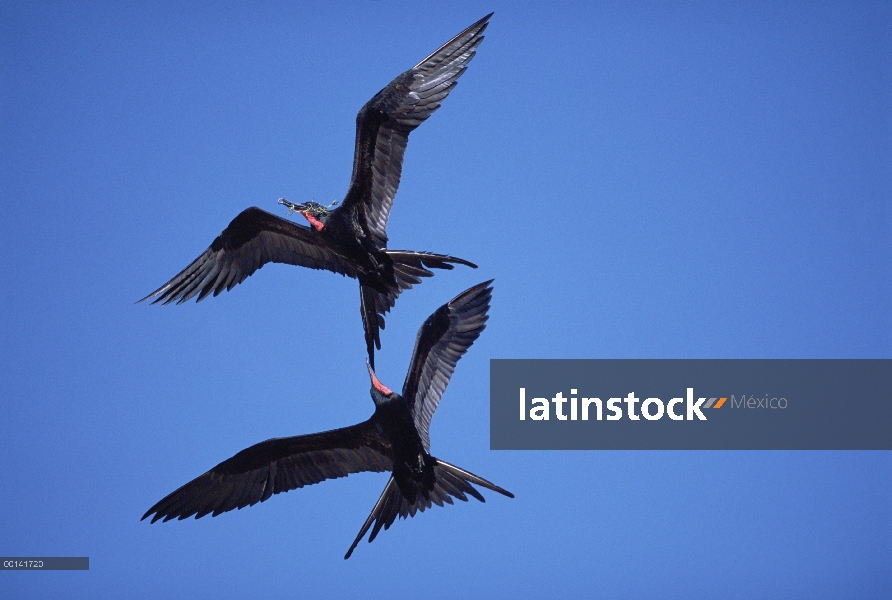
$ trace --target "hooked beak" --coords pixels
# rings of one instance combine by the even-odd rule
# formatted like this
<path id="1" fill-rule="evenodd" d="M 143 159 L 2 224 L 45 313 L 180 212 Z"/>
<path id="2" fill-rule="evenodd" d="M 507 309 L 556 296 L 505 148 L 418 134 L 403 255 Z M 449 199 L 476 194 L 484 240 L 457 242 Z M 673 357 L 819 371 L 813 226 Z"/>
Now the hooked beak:
<path id="1" fill-rule="evenodd" d="M 393 392 L 388 388 L 381 383 L 376 376 L 368 360 L 366 360 L 368 370 L 373 387 L 386 396 L 390 396 Z"/>

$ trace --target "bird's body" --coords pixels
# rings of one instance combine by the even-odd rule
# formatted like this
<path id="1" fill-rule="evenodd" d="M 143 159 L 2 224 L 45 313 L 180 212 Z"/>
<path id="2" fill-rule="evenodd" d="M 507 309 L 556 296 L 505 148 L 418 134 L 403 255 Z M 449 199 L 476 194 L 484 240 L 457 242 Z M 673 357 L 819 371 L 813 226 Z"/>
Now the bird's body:
<path id="1" fill-rule="evenodd" d="M 353 426 L 315 434 L 268 440 L 247 448 L 164 498 L 147 511 L 143 519 L 153 515 L 152 521 L 218 514 L 264 501 L 276 494 L 322 481 L 364 471 L 391 471 L 391 476 L 382 494 L 345 557 L 349 557 L 356 545 L 374 523 L 369 542 L 374 539 L 383 526 L 386 530 L 398 516 L 406 518 L 437 504 L 452 503 L 452 497 L 467 501 L 466 493 L 484 502 L 483 497 L 471 484 L 479 485 L 510 497 L 511 493 L 471 473 L 433 457 L 430 453 L 429 429 L 430 421 L 458 361 L 485 327 L 492 289 L 487 281 L 467 290 L 434 312 L 420 328 L 402 394 L 395 393 L 381 384 L 370 365 L 371 391 L 376 410 L 370 419 Z"/>
<path id="2" fill-rule="evenodd" d="M 487 15 L 452 39 L 411 69 L 400 75 L 373 97 L 358 113 L 353 171 L 349 188 L 340 206 L 331 211 L 313 202 L 301 204 L 279 201 L 306 218 L 311 226 L 302 226 L 253 206 L 240 213 L 203 253 L 181 272 L 143 300 L 154 298 L 154 302 L 181 303 L 197 296 L 197 301 L 233 288 L 267 263 L 274 262 L 327 270 L 358 279 L 360 284 L 361 312 L 369 361 L 374 367 L 374 349 L 380 347 L 379 330 L 384 327 L 384 315 L 391 309 L 400 293 L 432 275 L 430 268 L 451 269 L 455 263 L 477 268 L 473 263 L 452 256 L 423 252 L 388 250 L 386 228 L 394 196 L 399 185 L 404 154 L 409 134 L 435 111 L 453 88 L 475 54 L 491 15 Z"/>

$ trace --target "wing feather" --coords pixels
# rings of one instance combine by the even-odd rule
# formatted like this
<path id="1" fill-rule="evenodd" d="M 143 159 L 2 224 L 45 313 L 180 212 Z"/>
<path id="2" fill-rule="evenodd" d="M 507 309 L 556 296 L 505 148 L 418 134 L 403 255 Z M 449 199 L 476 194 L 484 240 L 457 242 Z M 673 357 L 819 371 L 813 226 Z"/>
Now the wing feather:
<path id="1" fill-rule="evenodd" d="M 469 289 L 435 311 L 420 328 L 402 393 L 412 411 L 415 425 L 425 450 L 430 453 L 429 427 L 433 415 L 454 371 L 457 362 L 474 342 L 485 327 L 492 292 L 491 279 Z"/>
<path id="2" fill-rule="evenodd" d="M 487 27 L 490 14 L 461 32 L 411 69 L 398 76 L 370 100 L 357 114 L 357 130 L 353 172 L 350 186 L 341 209 L 352 211 L 355 217 L 361 220 L 379 248 L 387 247 L 386 227 L 394 196 L 400 183 L 402 164 L 409 134 L 439 108 L 440 104 L 455 86 L 483 39 L 482 33 Z"/>
<path id="3" fill-rule="evenodd" d="M 392 470 L 393 466 L 390 443 L 378 432 L 371 420 L 350 427 L 308 435 L 271 439 L 247 448 L 165 497 L 146 512 L 142 519 L 152 516 L 152 523 L 158 520 L 185 519 L 193 515 L 199 518 L 211 513 L 215 516 L 234 509 L 240 509 L 269 499 L 272 495 L 335 478 L 366 471 L 382 472 Z"/>
<path id="4" fill-rule="evenodd" d="M 302 226 L 252 206 L 240 213 L 214 241 L 209 248 L 178 274 L 139 302 L 153 298 L 153 303 L 183 303 L 196 296 L 198 302 L 212 293 L 215 297 L 224 290 L 228 291 L 268 263 L 274 262 L 325 270 L 356 278 L 357 271 L 352 261 L 326 245 L 324 240 L 307 227 Z"/>

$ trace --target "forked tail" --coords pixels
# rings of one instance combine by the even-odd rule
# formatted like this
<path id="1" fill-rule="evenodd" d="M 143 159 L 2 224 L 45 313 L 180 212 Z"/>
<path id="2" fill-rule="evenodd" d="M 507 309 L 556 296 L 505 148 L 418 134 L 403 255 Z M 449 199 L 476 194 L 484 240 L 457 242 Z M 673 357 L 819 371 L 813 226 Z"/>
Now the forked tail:
<path id="1" fill-rule="evenodd" d="M 374 369 L 374 351 L 381 348 L 379 331 L 385 327 L 384 315 L 392 308 L 401 292 L 421 283 L 421 278 L 434 276 L 431 268 L 451 270 L 456 263 L 477 269 L 477 265 L 465 260 L 451 256 L 432 253 L 396 250 L 385 250 L 393 262 L 396 285 L 389 287 L 385 294 L 360 283 L 361 311 L 369 362 Z"/>
<path id="2" fill-rule="evenodd" d="M 512 498 L 512 493 L 476 475 L 438 459 L 431 457 L 434 464 L 435 483 L 434 488 L 411 503 L 402 495 L 393 474 L 390 478 L 377 502 L 345 556 L 345 560 L 349 558 L 359 542 L 374 523 L 369 539 L 371 544 L 382 528 L 389 529 L 397 517 L 403 518 L 414 517 L 417 512 L 423 512 L 434 504 L 442 507 L 444 503 L 453 504 L 453 497 L 467 502 L 467 494 L 485 503 L 484 497 L 470 484 L 478 485 Z"/>

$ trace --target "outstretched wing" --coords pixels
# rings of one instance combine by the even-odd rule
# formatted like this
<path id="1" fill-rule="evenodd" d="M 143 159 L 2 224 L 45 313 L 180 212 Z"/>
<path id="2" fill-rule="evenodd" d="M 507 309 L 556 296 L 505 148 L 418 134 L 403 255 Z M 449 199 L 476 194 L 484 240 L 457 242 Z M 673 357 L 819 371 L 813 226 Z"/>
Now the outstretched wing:
<path id="1" fill-rule="evenodd" d="M 403 159 L 409 133 L 433 114 L 456 84 L 483 38 L 483 34 L 491 13 L 453 38 L 411 69 L 400 75 L 371 99 L 358 113 L 356 143 L 352 179 L 341 210 L 351 213 L 372 237 L 378 249 L 386 247 L 387 242 L 386 227 L 394 196 L 399 185 Z"/>
<path id="2" fill-rule="evenodd" d="M 265 501 L 273 495 L 323 481 L 365 471 L 379 472 L 392 470 L 391 447 L 369 420 L 350 427 L 309 435 L 271 439 L 247 448 L 165 497 L 146 512 L 142 520 L 154 514 L 152 522 L 159 520 L 186 519 L 194 514 L 198 519 L 212 512 L 212 516 Z"/>
<path id="3" fill-rule="evenodd" d="M 406 399 L 413 414 L 414 422 L 426 452 L 430 453 L 429 426 L 433 415 L 454 371 L 457 362 L 479 336 L 485 326 L 492 290 L 491 279 L 467 290 L 436 310 L 425 322 L 419 330 L 408 373 L 403 387 L 402 396 Z"/>
<path id="4" fill-rule="evenodd" d="M 438 459 L 431 457 L 434 462 L 434 485 L 425 497 L 420 495 L 411 503 L 402 495 L 394 477 L 390 478 L 385 488 L 344 558 L 348 559 L 359 542 L 374 522 L 374 527 L 369 537 L 370 543 L 374 540 L 382 528 L 389 529 L 397 517 L 403 518 L 414 517 L 417 512 L 423 512 L 434 504 L 441 507 L 445 504 L 453 504 L 453 497 L 467 502 L 467 494 L 485 503 L 484 497 L 470 484 L 479 485 L 511 498 L 515 498 L 512 493 L 476 475 Z"/>
<path id="5" fill-rule="evenodd" d="M 198 294 L 197 302 L 213 292 L 214 297 L 224 290 L 230 290 L 268 262 L 282 263 L 329 271 L 356 278 L 356 270 L 352 262 L 325 245 L 324 240 L 307 227 L 301 226 L 253 206 L 241 212 L 213 242 L 210 247 L 181 272 L 151 294 L 139 301 L 155 298 L 152 303 L 183 303 Z"/>

